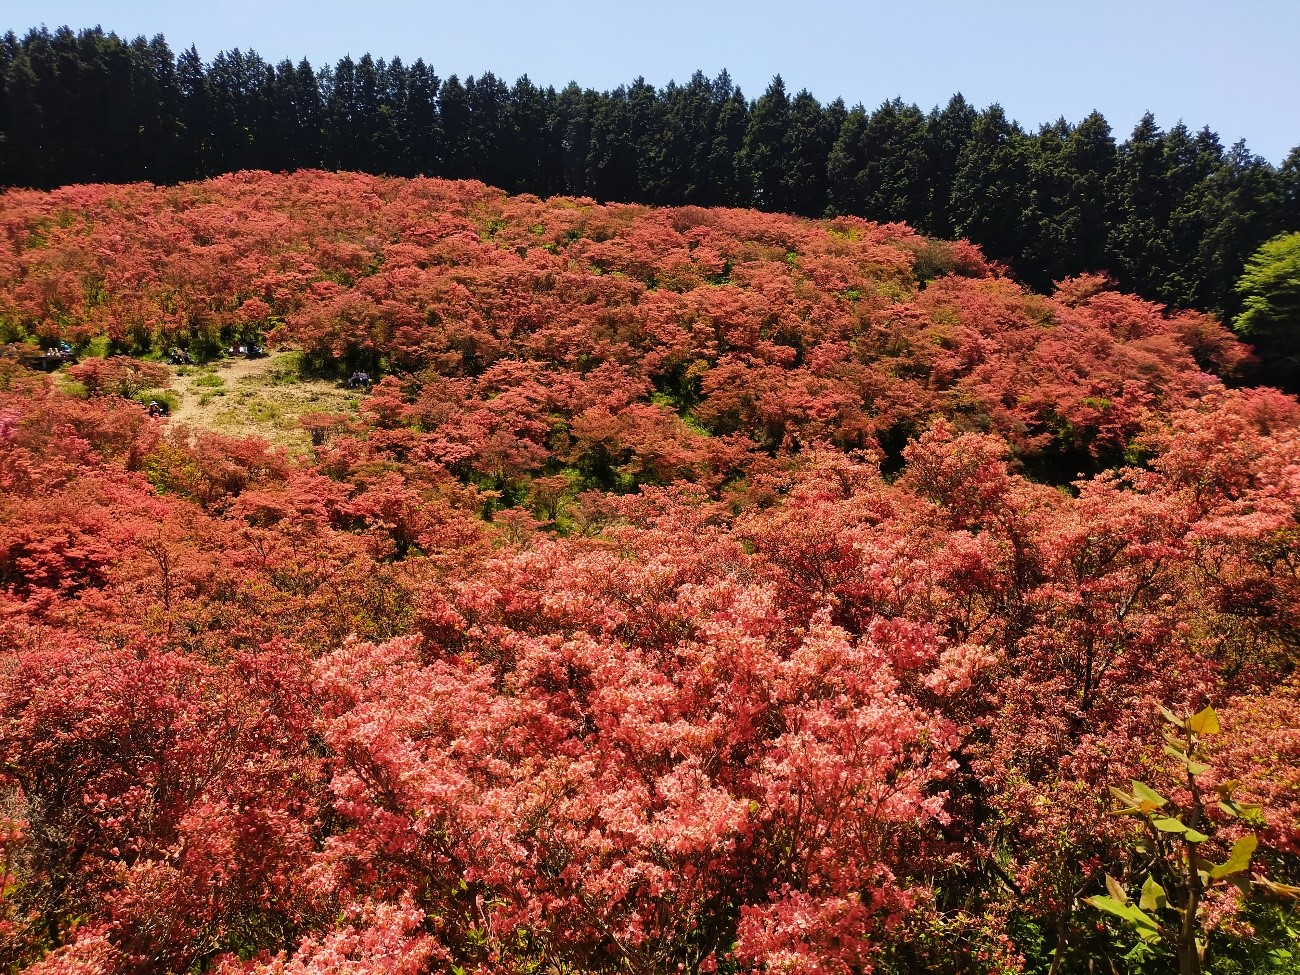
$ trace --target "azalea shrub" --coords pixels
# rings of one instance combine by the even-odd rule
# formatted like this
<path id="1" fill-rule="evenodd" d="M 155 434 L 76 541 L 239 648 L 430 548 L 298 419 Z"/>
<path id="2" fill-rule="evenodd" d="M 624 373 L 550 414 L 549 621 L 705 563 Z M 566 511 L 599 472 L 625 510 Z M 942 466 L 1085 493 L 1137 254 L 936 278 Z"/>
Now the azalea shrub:
<path id="1" fill-rule="evenodd" d="M 968 244 L 927 241 L 901 225 L 511 197 L 475 183 L 253 172 L 182 187 L 84 187 L 0 196 L 0 315 L 14 331 L 124 353 L 74 366 L 79 387 L 0 358 L 0 968 L 49 973 L 251 973 L 1072 972 L 1174 969 L 1136 914 L 1172 932 L 1201 848 L 1220 874 L 1194 898 L 1195 936 L 1177 957 L 1219 972 L 1287 966 L 1299 876 L 1300 404 L 1279 392 L 1235 385 L 1244 350 L 1214 321 L 1119 295 L 1102 276 L 1066 281 L 1049 297 L 1030 294 Z M 357 414 L 307 414 L 310 453 L 173 425 L 127 397 L 167 376 L 133 353 L 266 335 L 299 348 L 308 371 L 374 370 Z M 1171 746 L 1194 779 L 1172 777 L 1162 729 L 1204 730 L 1208 706 L 1223 731 Z M 1171 821 L 1204 837 L 1153 856 L 1140 847 Z M 1192 812 L 1213 795 L 1250 816 Z M 1167 804 L 1145 809 L 1137 784 Z M 1112 788 L 1135 802 L 1118 817 Z"/>

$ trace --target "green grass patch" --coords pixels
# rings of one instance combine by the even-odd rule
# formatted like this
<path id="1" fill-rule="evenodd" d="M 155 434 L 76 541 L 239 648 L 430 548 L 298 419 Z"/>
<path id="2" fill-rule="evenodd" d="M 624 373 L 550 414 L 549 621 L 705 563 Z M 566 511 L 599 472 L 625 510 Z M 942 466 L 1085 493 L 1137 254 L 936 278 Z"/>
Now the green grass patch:
<path id="1" fill-rule="evenodd" d="M 285 416 L 283 408 L 279 404 L 268 402 L 264 400 L 256 400 L 247 404 L 247 411 L 250 418 L 253 422 L 261 424 L 276 424 L 284 420 Z"/>
<path id="2" fill-rule="evenodd" d="M 300 382 L 305 368 L 305 360 L 301 352 L 293 351 L 276 356 L 265 373 L 265 382 L 271 385 L 292 385 Z"/>
<path id="3" fill-rule="evenodd" d="M 106 336 L 97 336 L 86 343 L 79 353 L 80 357 L 108 358 L 110 352 L 110 339 Z"/>
<path id="4" fill-rule="evenodd" d="M 156 401 L 165 408 L 168 413 L 173 413 L 180 407 L 180 397 L 172 391 L 161 389 L 150 389 L 138 393 L 133 397 L 134 401 L 146 406 L 152 401 Z"/>

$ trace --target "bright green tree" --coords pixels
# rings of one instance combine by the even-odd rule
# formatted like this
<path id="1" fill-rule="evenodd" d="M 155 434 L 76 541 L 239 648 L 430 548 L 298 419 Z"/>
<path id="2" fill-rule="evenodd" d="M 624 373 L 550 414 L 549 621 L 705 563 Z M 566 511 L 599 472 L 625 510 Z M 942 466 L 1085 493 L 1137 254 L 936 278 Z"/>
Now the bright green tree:
<path id="1" fill-rule="evenodd" d="M 1233 323 L 1235 330 L 1253 344 L 1260 359 L 1263 378 L 1291 391 L 1300 390 L 1300 231 L 1276 237 L 1262 245 L 1249 260 L 1237 287 L 1242 303 L 1242 310 Z"/>

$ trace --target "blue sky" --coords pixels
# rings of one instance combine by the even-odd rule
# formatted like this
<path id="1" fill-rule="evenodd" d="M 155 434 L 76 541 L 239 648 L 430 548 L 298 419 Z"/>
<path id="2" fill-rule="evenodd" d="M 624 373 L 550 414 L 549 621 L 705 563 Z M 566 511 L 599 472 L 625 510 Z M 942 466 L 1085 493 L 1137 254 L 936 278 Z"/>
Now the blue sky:
<path id="1" fill-rule="evenodd" d="M 1062 115 L 1075 122 L 1096 107 L 1123 138 L 1147 109 L 1166 128 L 1181 119 L 1194 129 L 1208 124 L 1228 144 L 1245 137 L 1251 150 L 1276 163 L 1300 142 L 1300 0 L 1130 0 L 1120 3 L 1049 0 L 862 0 L 855 2 L 751 0 L 745 4 L 679 0 L 531 0 L 438 2 L 407 0 L 139 0 L 135 2 L 68 0 L 6 0 L 0 7 L 0 28 L 101 26 L 127 36 L 164 34 L 175 51 L 194 44 L 206 60 L 224 48 L 252 48 L 270 61 L 307 56 L 317 67 L 347 54 L 426 59 L 441 75 L 494 73 L 510 82 L 525 73 L 540 84 L 610 88 L 640 76 L 657 85 L 687 78 L 697 68 L 712 76 L 725 66 L 751 99 L 779 72 L 792 92 L 805 87 L 825 102 L 837 96 L 872 107 L 895 95 L 928 109 L 959 90 L 979 106 L 997 101 L 1029 128 Z"/>

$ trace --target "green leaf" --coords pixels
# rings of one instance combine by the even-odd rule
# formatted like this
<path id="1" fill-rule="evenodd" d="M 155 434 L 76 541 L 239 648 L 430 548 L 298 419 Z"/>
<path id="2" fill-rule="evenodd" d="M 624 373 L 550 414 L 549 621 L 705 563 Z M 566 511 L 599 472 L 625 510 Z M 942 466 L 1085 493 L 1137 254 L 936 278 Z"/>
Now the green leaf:
<path id="1" fill-rule="evenodd" d="M 1121 804 L 1121 808 L 1117 809 L 1112 812 L 1113 815 L 1128 815 L 1141 814 L 1140 802 L 1137 798 L 1122 791 L 1115 787 L 1111 786 L 1109 790 L 1113 797 Z"/>
<path id="2" fill-rule="evenodd" d="M 1140 938 L 1145 941 L 1152 940 L 1158 936 L 1159 928 L 1156 922 L 1141 909 L 1120 902 L 1109 896 L 1084 897 L 1084 902 L 1098 909 L 1113 915 L 1133 926 Z"/>
<path id="3" fill-rule="evenodd" d="M 1265 878 L 1255 878 L 1254 883 L 1279 896 L 1295 900 L 1300 900 L 1300 887 L 1293 886 L 1268 880 Z"/>
<path id="4" fill-rule="evenodd" d="M 1109 893 L 1112 898 L 1122 904 L 1128 904 L 1129 899 L 1127 894 L 1123 887 L 1112 877 L 1106 873 L 1105 878 L 1106 887 Z"/>
<path id="5" fill-rule="evenodd" d="M 1264 819 L 1262 813 L 1262 805 L 1251 803 L 1249 804 L 1237 804 L 1242 818 L 1255 825 L 1264 825 Z"/>
<path id="6" fill-rule="evenodd" d="M 1186 841 L 1193 843 L 1202 843 L 1208 841 L 1209 836 L 1189 827 L 1187 827 L 1183 835 Z"/>
<path id="7" fill-rule="evenodd" d="M 1217 734 L 1221 730 L 1217 715 L 1212 707 L 1209 706 L 1191 717 L 1188 721 L 1187 726 L 1190 731 L 1197 734 Z"/>
<path id="8" fill-rule="evenodd" d="M 1176 833 L 1181 834 L 1187 832 L 1188 827 L 1178 819 L 1173 817 L 1160 817 L 1152 820 L 1152 825 L 1158 830 L 1169 833 Z"/>
<path id="9" fill-rule="evenodd" d="M 1133 795 L 1144 808 L 1149 804 L 1153 808 L 1160 808 L 1167 804 L 1167 800 L 1143 783 L 1133 780 L 1132 783 Z"/>
<path id="10" fill-rule="evenodd" d="M 1083 902 L 1103 911 L 1126 920 L 1130 915 L 1130 908 L 1126 905 L 1109 896 L 1103 895 L 1097 895 L 1083 898 Z"/>
<path id="11" fill-rule="evenodd" d="M 1203 773 L 1209 769 L 1209 766 L 1196 762 L 1188 757 L 1184 752 L 1170 745 L 1166 744 L 1164 748 L 1165 753 L 1178 760 L 1183 764 L 1192 775 L 1198 775 Z"/>
<path id="12" fill-rule="evenodd" d="M 1219 879 L 1248 869 L 1253 854 L 1258 844 L 1257 837 L 1253 834 L 1248 834 L 1235 842 L 1226 863 L 1212 867 L 1211 874 L 1212 879 Z"/>
<path id="13" fill-rule="evenodd" d="M 1184 728 L 1186 724 L 1185 720 L 1177 715 L 1169 709 L 1162 705 L 1158 705 L 1159 711 L 1167 722 L 1176 727 L 1180 728 Z"/>
<path id="14" fill-rule="evenodd" d="M 1145 911 L 1152 911 L 1163 909 L 1167 904 L 1166 893 L 1163 887 L 1156 882 L 1153 877 L 1149 874 L 1142 887 L 1139 907 Z"/>

